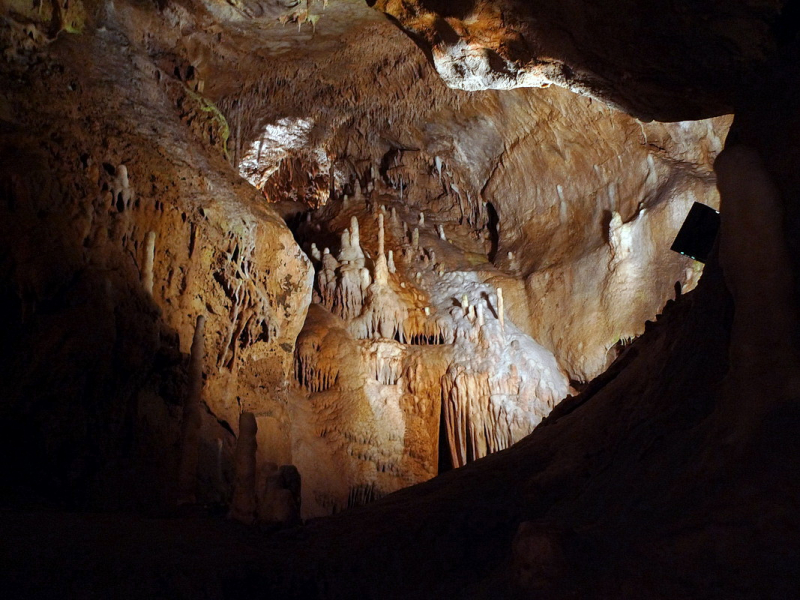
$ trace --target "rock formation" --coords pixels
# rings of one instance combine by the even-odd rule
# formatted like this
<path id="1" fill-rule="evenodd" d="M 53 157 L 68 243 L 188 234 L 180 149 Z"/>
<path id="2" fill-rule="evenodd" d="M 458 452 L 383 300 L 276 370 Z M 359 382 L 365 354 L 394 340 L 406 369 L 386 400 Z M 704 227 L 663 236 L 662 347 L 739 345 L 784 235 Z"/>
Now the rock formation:
<path id="1" fill-rule="evenodd" d="M 204 346 L 205 340 L 204 335 L 205 317 L 201 315 L 197 317 L 194 335 L 189 359 L 187 391 L 183 406 L 181 425 L 181 450 L 178 480 L 178 504 L 190 504 L 196 501 L 197 484 L 198 450 L 200 431 L 202 420 L 201 410 L 203 383 L 203 365 L 205 358 Z"/>
<path id="2" fill-rule="evenodd" d="M 255 415 L 249 412 L 243 412 L 239 420 L 239 431 L 234 458 L 234 484 L 229 517 L 248 524 L 253 523 L 256 517 L 257 506 L 256 487 L 256 473 L 257 425 Z"/>
<path id="3" fill-rule="evenodd" d="M 115 587 L 133 597 L 211 597 L 263 593 L 284 597 L 791 597 L 795 588 L 798 360 L 799 227 L 796 92 L 800 64 L 795 2 L 743 0 L 711 3 L 481 0 L 164 1 L 75 0 L 68 2 L 5 2 L 0 20 L 0 269 L 0 447 L 3 453 L 3 536 L 11 548 L 3 588 L 21 597 L 105 592 L 104 572 L 120 575 Z M 722 231 L 706 266 L 668 249 L 695 201 L 722 211 Z M 109 551 L 107 531 L 131 541 Z"/>
<path id="4" fill-rule="evenodd" d="M 560 89 L 470 93 L 448 89 L 408 38 L 376 12 L 347 2 L 328 7 L 332 37 L 360 22 L 370 40 L 386 39 L 397 59 L 373 96 L 352 95 L 370 82 L 386 57 L 366 44 L 324 51 L 325 18 L 304 33 L 268 27 L 267 43 L 236 67 L 242 77 L 229 78 L 229 61 L 251 37 L 211 36 L 201 28 L 228 11 L 213 3 L 209 15 L 189 14 L 169 3 L 161 12 L 125 5 L 91 16 L 132 41 L 163 30 L 164 15 L 199 25 L 187 41 L 160 35 L 130 48 L 134 59 L 118 65 L 115 43 L 101 35 L 55 52 L 69 65 L 89 60 L 122 86 L 136 80 L 148 117 L 134 121 L 116 104 L 98 100 L 104 92 L 89 76 L 65 71 L 12 92 L 31 135 L 46 122 L 68 142 L 31 162 L 44 165 L 73 146 L 81 171 L 62 166 L 54 181 L 73 181 L 87 192 L 67 206 L 78 215 L 75 229 L 58 229 L 59 242 L 76 250 L 61 271 L 105 276 L 108 316 L 132 296 L 151 324 L 149 356 L 170 357 L 139 369 L 126 388 L 128 412 L 149 416 L 139 425 L 120 415 L 141 451 L 155 456 L 181 434 L 179 420 L 163 415 L 169 394 L 180 398 L 182 356 L 195 330 L 191 314 L 206 314 L 205 409 L 184 420 L 198 436 L 198 503 L 231 496 L 238 415 L 252 411 L 259 427 L 256 464 L 296 464 L 304 478 L 302 507 L 307 517 L 343 510 L 355 497 L 372 499 L 504 448 L 528 434 L 576 384 L 594 378 L 661 308 L 678 280 L 688 292 L 701 273 L 689 260 L 665 251 L 693 200 L 717 206 L 711 166 L 729 121 L 723 118 L 691 124 L 642 124 L 623 114 Z M 101 129 L 72 130 L 72 122 L 38 101 L 57 79 L 68 91 L 50 100 L 78 111 L 94 101 L 85 118 L 96 123 L 115 121 L 119 143 L 97 155 L 82 148 L 103 148 Z M 58 287 L 21 281 L 10 287 L 35 318 L 37 297 Z M 324 72 L 342 93 L 322 112 L 310 101 Z M 246 8 L 252 22 L 305 22 L 293 12 Z M 316 41 L 296 55 L 277 50 L 282 42 L 297 49 L 305 35 Z M 313 54 L 321 61 L 312 73 L 298 67 Z M 159 159 L 174 146 L 183 148 L 173 164 Z M 188 500 L 187 467 L 175 466 Z M 283 216 L 309 255 L 301 253 L 279 215 Z M 388 100 L 399 89 L 406 90 L 407 103 Z M 26 52 L 52 52 L 42 40 Z M 24 51 L 20 50 L 15 69 L 25 73 Z M 332 66 L 349 61 L 359 66 L 346 72 Z M 136 297 L 131 266 L 145 294 Z M 261 189 L 258 196 L 234 171 Z M 18 218 L 22 235 L 34 228 Z M 26 148 L 24 132 L 12 137 Z M 158 129 L 160 146 L 149 144 Z M 119 382 L 113 366 L 106 377 Z"/>

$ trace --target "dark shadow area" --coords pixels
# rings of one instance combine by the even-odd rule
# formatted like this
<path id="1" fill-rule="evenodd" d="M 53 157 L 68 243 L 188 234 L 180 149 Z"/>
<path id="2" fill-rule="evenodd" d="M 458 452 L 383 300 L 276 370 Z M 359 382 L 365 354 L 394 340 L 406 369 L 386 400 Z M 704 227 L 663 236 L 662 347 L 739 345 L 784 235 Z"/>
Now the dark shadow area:
<path id="1" fill-rule="evenodd" d="M 491 202 L 487 202 L 486 204 L 488 224 L 487 225 L 490 241 L 490 250 L 488 256 L 489 262 L 494 262 L 498 251 L 500 239 L 499 225 L 500 223 L 498 214 L 494 206 Z"/>

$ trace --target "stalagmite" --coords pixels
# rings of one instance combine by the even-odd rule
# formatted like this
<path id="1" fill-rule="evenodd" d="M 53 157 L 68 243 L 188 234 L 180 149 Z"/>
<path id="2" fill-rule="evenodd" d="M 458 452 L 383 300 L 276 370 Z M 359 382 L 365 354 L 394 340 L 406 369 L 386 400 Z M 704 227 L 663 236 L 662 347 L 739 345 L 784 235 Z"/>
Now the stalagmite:
<path id="1" fill-rule="evenodd" d="M 477 317 L 478 325 L 481 327 L 485 326 L 484 325 L 484 308 L 482 304 L 478 304 L 477 307 Z"/>
<path id="2" fill-rule="evenodd" d="M 469 307 L 469 299 L 467 294 L 463 294 L 461 298 L 461 307 L 464 311 L 465 315 L 468 311 Z"/>
<path id="3" fill-rule="evenodd" d="M 317 261 L 322 261 L 322 255 L 314 242 L 311 245 L 311 252 L 312 258 L 313 258 Z"/>
<path id="4" fill-rule="evenodd" d="M 446 235 L 442 224 L 438 224 L 437 229 L 438 229 L 438 233 L 441 240 L 446 241 Z"/>
<path id="5" fill-rule="evenodd" d="M 357 178 L 354 183 L 354 199 L 356 202 L 360 202 L 364 200 L 364 198 L 362 190 L 361 185 Z"/>
<path id="6" fill-rule="evenodd" d="M 384 221 L 384 216 L 382 213 L 378 215 L 378 255 L 383 257 L 384 253 L 385 240 Z"/>
<path id="7" fill-rule="evenodd" d="M 418 222 L 419 226 L 424 226 L 425 222 L 425 219 L 424 212 L 420 211 L 419 215 L 419 219 Z"/>
<path id="8" fill-rule="evenodd" d="M 338 257 L 339 261 L 344 264 L 352 264 L 359 268 L 363 267 L 365 263 L 365 256 L 360 245 L 360 236 L 357 218 L 354 216 L 351 221 L 351 228 L 343 231 L 341 235 L 341 246 Z"/>
<path id="9" fill-rule="evenodd" d="M 388 271 L 393 274 L 396 273 L 396 268 L 394 260 L 394 254 L 392 250 L 389 250 L 388 255 Z"/>
<path id="10" fill-rule="evenodd" d="M 142 281 L 144 288 L 152 297 L 154 284 L 154 276 L 153 272 L 156 234 L 153 230 L 146 234 L 145 241 L 145 254 L 142 275 Z"/>
<path id="11" fill-rule="evenodd" d="M 378 256 L 376 259 L 374 266 L 374 278 L 377 284 L 382 285 L 386 285 L 388 282 L 388 278 L 389 268 L 384 250 L 385 243 L 384 230 L 384 223 L 383 214 L 378 214 Z"/>
<path id="12" fill-rule="evenodd" d="M 471 323 L 472 321 L 474 324 L 476 316 L 475 309 L 474 305 L 470 305 L 468 309 L 468 319 L 469 319 Z"/>
<path id="13" fill-rule="evenodd" d="M 498 318 L 500 325 L 501 329 L 504 329 L 504 304 L 503 293 L 502 288 L 497 288 L 497 304 Z"/>
<path id="14" fill-rule="evenodd" d="M 361 287 L 362 291 L 366 291 L 371 283 L 371 279 L 370 274 L 367 268 L 360 269 L 361 283 Z"/>
<path id="15" fill-rule="evenodd" d="M 114 189 L 114 199 L 117 204 L 118 209 L 122 210 L 123 209 L 129 207 L 132 197 L 132 193 L 130 186 L 127 168 L 123 163 L 117 167 L 116 175 L 113 187 Z"/>
<path id="16" fill-rule="evenodd" d="M 240 415 L 239 424 L 239 431 L 234 458 L 234 466 L 235 478 L 233 495 L 230 508 L 229 517 L 251 525 L 254 520 L 257 506 L 255 483 L 256 472 L 257 424 L 254 414 L 250 412 L 244 412 Z"/>
<path id="17" fill-rule="evenodd" d="M 414 228 L 412 232 L 412 247 L 416 249 L 417 248 L 419 247 L 419 230 L 418 228 Z"/>
<path id="18" fill-rule="evenodd" d="M 338 258 L 340 262 L 347 260 L 347 254 L 351 246 L 351 238 L 349 229 L 345 229 L 341 234 L 340 239 L 340 250 Z"/>
<path id="19" fill-rule="evenodd" d="M 390 216 L 392 223 L 396 224 L 398 220 L 397 212 L 395 206 L 391 208 Z"/>
<path id="20" fill-rule="evenodd" d="M 204 344 L 204 331 L 205 317 L 201 315 L 197 318 L 189 362 L 188 373 L 188 389 L 183 408 L 183 414 L 181 426 L 181 451 L 178 484 L 178 505 L 196 503 L 197 483 L 197 472 L 198 452 L 200 429 L 202 421 L 201 408 L 203 384 Z"/>

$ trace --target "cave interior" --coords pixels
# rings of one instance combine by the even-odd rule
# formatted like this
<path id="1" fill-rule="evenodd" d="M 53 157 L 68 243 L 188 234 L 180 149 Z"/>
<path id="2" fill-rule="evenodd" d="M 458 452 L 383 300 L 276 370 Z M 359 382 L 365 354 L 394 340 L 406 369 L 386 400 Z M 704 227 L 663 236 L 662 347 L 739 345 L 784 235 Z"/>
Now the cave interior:
<path id="1" fill-rule="evenodd" d="M 793 0 L 670 1 L 666 0 L 64 0 L 0 0 L 0 449 L 0 580 L 5 598 L 797 598 L 800 585 L 800 322 L 798 312 L 800 253 L 800 2 Z"/>

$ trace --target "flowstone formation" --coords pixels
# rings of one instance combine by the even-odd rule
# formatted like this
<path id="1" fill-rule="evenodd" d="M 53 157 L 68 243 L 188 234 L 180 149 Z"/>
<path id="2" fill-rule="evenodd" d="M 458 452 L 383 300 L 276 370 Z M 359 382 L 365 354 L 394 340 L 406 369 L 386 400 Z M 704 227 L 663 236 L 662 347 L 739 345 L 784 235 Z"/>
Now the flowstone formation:
<path id="1" fill-rule="evenodd" d="M 504 317 L 502 289 L 490 284 L 491 272 L 466 264 L 465 255 L 481 250 L 466 227 L 404 206 L 393 188 L 370 179 L 363 194 L 357 181 L 354 198 L 340 199 L 309 216 L 298 228 L 298 236 L 306 241 L 317 270 L 314 303 L 297 343 L 295 373 L 299 390 L 311 407 L 308 426 L 316 432 L 318 452 L 306 460 L 295 459 L 307 485 L 309 505 L 333 512 L 437 475 L 439 464 L 457 466 L 506 448 L 529 433 L 569 391 L 568 377 L 551 354 Z M 338 238 L 337 246 L 321 248 L 313 239 Z M 467 248 L 447 239 L 465 240 Z M 323 470 L 318 467 L 321 456 L 326 457 Z"/>
<path id="2" fill-rule="evenodd" d="M 296 346 L 295 379 L 306 409 L 293 412 L 294 462 L 304 475 L 304 510 L 319 515 L 357 504 L 508 447 L 529 433 L 573 388 L 601 373 L 657 313 L 670 295 L 691 290 L 700 278 L 701 266 L 666 250 L 694 201 L 718 205 L 709 168 L 728 122 L 724 119 L 693 124 L 639 126 L 623 120 L 606 124 L 606 110 L 584 102 L 580 118 L 610 137 L 590 149 L 585 138 L 565 132 L 561 123 L 551 118 L 536 135 L 524 134 L 501 157 L 481 192 L 469 180 L 480 176 L 458 153 L 446 160 L 430 152 L 390 150 L 376 162 L 328 159 L 333 172 L 322 208 L 316 192 L 304 203 L 281 203 L 316 271 L 313 304 Z M 458 127 L 450 143 L 464 144 L 475 132 Z M 514 105 L 494 108 L 496 118 L 515 115 Z M 566 234 L 546 221 L 555 212 Z M 701 140 L 700 147 L 691 150 L 689 140 Z M 520 170 L 511 182 L 511 164 Z"/>

